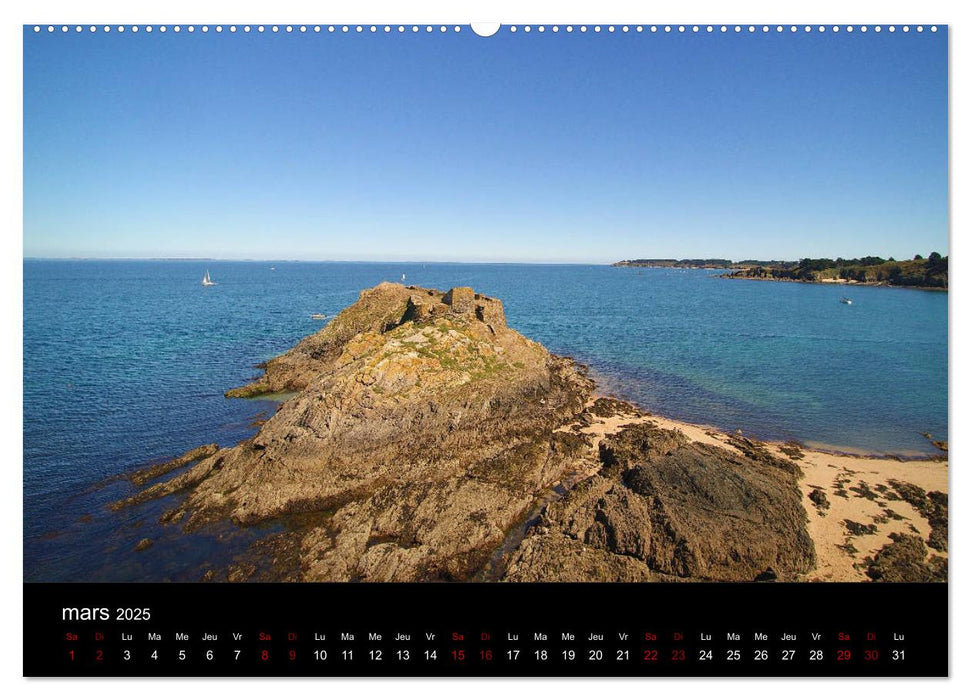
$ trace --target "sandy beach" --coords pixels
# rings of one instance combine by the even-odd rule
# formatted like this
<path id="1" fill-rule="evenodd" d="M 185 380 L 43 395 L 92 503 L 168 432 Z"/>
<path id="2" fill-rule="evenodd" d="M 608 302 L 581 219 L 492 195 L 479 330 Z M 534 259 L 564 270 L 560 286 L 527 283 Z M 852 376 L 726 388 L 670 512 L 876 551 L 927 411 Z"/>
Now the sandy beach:
<path id="1" fill-rule="evenodd" d="M 849 454 L 809 448 L 788 443 L 753 441 L 777 456 L 794 461 L 803 469 L 799 484 L 808 520 L 807 528 L 816 548 L 817 566 L 804 576 L 807 581 L 842 582 L 868 581 L 866 560 L 891 542 L 892 533 L 914 534 L 926 542 L 931 534 L 931 522 L 913 504 L 901 498 L 896 490 L 912 484 L 925 492 L 948 493 L 948 462 L 944 459 L 901 459 L 891 456 Z M 655 415 L 620 415 L 599 419 L 581 431 L 594 438 L 593 444 L 629 425 L 650 421 L 662 428 L 679 430 L 693 441 L 715 445 L 742 454 L 736 443 L 739 437 L 713 427 L 687 423 Z M 946 559 L 947 552 L 931 548 L 929 553 Z"/>

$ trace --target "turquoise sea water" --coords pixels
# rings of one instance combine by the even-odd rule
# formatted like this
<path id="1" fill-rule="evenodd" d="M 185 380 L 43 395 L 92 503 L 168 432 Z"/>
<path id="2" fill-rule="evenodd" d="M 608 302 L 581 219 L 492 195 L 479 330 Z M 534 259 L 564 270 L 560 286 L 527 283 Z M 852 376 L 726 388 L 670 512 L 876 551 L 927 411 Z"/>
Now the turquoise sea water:
<path id="1" fill-rule="evenodd" d="M 637 270 L 604 266 L 387 263 L 24 261 L 24 580 L 194 580 L 209 567 L 228 562 L 254 537 L 276 527 L 273 523 L 258 532 L 216 527 L 186 538 L 156 522 L 171 500 L 111 514 L 105 504 L 130 494 L 130 486 L 117 475 L 211 441 L 227 446 L 254 433 L 252 421 L 275 409 L 271 401 L 225 400 L 222 392 L 258 374 L 253 365 L 285 350 L 326 323 L 310 319 L 311 313 L 335 314 L 356 299 L 360 290 L 386 280 L 446 289 L 461 284 L 504 300 L 509 324 L 552 350 L 587 364 L 603 389 L 633 400 L 652 412 L 770 439 L 791 439 L 865 451 L 910 454 L 932 451 L 922 432 L 947 439 L 947 294 L 904 289 L 856 288 L 719 279 L 709 270 Z M 152 549 L 136 555 L 132 546 L 144 536 L 156 541 Z M 199 282 L 207 268 L 218 285 L 204 289 Z M 846 294 L 854 298 L 851 307 L 837 301 Z"/>

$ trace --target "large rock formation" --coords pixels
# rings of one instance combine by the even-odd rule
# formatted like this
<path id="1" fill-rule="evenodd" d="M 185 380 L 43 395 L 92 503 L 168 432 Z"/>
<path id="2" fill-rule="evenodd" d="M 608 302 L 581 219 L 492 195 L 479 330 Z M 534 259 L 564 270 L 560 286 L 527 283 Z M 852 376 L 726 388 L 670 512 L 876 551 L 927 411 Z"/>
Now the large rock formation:
<path id="1" fill-rule="evenodd" d="M 268 572 L 261 562 L 228 577 L 348 581 L 463 580 L 479 576 L 517 580 L 647 580 L 691 578 L 750 580 L 770 570 L 789 579 L 808 569 L 813 556 L 790 462 L 741 455 L 688 442 L 683 435 L 646 426 L 632 427 L 601 445 L 583 430 L 600 415 L 590 410 L 593 386 L 583 368 L 507 328 L 501 302 L 462 287 L 443 292 L 383 283 L 366 291 L 325 328 L 264 365 L 265 376 L 227 396 L 252 396 L 272 392 L 295 392 L 251 439 L 208 456 L 177 477 L 148 487 L 121 505 L 182 491 L 186 497 L 162 519 L 189 529 L 227 517 L 243 527 L 276 520 L 285 531 L 264 541 L 279 569 Z M 530 516 L 548 501 L 539 523 L 531 526 Z M 555 502 L 552 486 L 567 496 Z M 624 406 L 602 400 L 593 407 Z"/>
<path id="2" fill-rule="evenodd" d="M 301 578 L 319 580 L 367 580 L 462 579 L 476 571 L 502 541 L 508 528 L 532 505 L 535 494 L 575 467 L 584 446 L 581 438 L 554 431 L 580 412 L 594 385 L 572 361 L 555 356 L 506 326 L 501 302 L 461 288 L 444 294 L 390 283 L 366 291 L 324 329 L 265 365 L 265 377 L 229 395 L 253 396 L 262 392 L 297 391 L 261 428 L 256 437 L 211 456 L 173 480 L 152 487 L 137 500 L 188 489 L 187 498 L 164 518 L 190 528 L 225 516 L 244 526 L 300 513 L 303 526 L 288 544 L 298 552 Z"/>
<path id="3" fill-rule="evenodd" d="M 633 425 L 601 443 L 602 471 L 570 491 L 560 502 L 549 505 L 544 515 L 523 542 L 506 571 L 507 581 L 557 580 L 662 580 L 680 579 L 740 581 L 794 579 L 814 566 L 816 550 L 805 528 L 806 517 L 797 487 L 799 466 L 768 454 L 751 456 L 688 440 L 681 432 L 658 428 L 648 422 Z"/>

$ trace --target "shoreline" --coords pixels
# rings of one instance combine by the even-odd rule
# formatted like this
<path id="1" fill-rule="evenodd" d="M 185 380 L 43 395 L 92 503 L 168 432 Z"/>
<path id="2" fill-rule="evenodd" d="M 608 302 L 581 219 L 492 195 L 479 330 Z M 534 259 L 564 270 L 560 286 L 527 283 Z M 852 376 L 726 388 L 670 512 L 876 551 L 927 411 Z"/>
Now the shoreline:
<path id="1" fill-rule="evenodd" d="M 862 455 L 822 450 L 797 443 L 756 439 L 708 425 L 693 423 L 651 413 L 647 408 L 600 391 L 598 386 L 590 396 L 586 409 L 602 398 L 618 404 L 617 412 L 607 415 L 595 415 L 593 422 L 582 426 L 563 425 L 557 432 L 576 432 L 590 438 L 589 451 L 592 456 L 598 453 L 602 442 L 615 436 L 626 428 L 640 424 L 652 424 L 662 429 L 682 432 L 689 441 L 717 447 L 742 457 L 748 449 L 766 449 L 772 456 L 794 462 L 800 469 L 797 485 L 799 496 L 806 518 L 806 529 L 816 550 L 816 565 L 798 579 L 805 582 L 872 582 L 867 572 L 871 559 L 892 542 L 891 536 L 899 533 L 917 535 L 925 543 L 933 538 L 933 525 L 917 507 L 896 495 L 895 490 L 915 487 L 923 491 L 948 493 L 949 469 L 946 452 L 941 459 L 925 458 L 901 459 L 892 455 Z M 535 503 L 527 518 L 537 518 L 549 504 L 557 501 L 573 486 L 599 475 L 603 465 L 592 458 L 588 470 L 566 474 L 565 479 L 534 495 Z M 529 532 L 529 528 L 518 525 L 495 553 L 504 560 Z M 112 505 L 113 511 L 142 501 L 136 495 Z M 931 549 L 929 554 L 947 558 L 947 552 Z M 182 457 L 171 462 L 184 466 Z M 295 394 L 281 402 L 281 406 L 293 398 Z M 146 469 L 158 470 L 157 465 Z"/>
<path id="2" fill-rule="evenodd" d="M 768 445 L 779 447 L 796 444 L 804 451 L 835 457 L 844 457 L 863 460 L 883 460 L 903 463 L 916 462 L 947 462 L 947 452 L 938 448 L 933 451 L 910 454 L 890 452 L 871 451 L 865 448 L 855 448 L 851 446 L 842 446 L 830 445 L 809 440 L 785 440 L 759 437 L 740 428 L 734 431 L 736 435 Z M 653 419 L 673 428 L 701 430 L 730 436 L 733 431 L 708 424 L 692 422 L 656 413 L 635 401 L 607 393 L 596 392 L 592 398 L 616 399 L 632 405 L 648 414 Z"/>
<path id="3" fill-rule="evenodd" d="M 671 422 L 727 434 L 739 430 L 744 436 L 763 442 L 775 444 L 799 443 L 805 449 L 836 456 L 847 456 L 865 459 L 885 459 L 905 462 L 912 461 L 928 461 L 947 458 L 947 451 L 937 446 L 927 433 L 919 433 L 926 441 L 927 449 L 922 451 L 915 448 L 896 452 L 888 450 L 883 451 L 849 445 L 837 445 L 809 439 L 766 437 L 740 427 L 724 428 L 705 423 L 700 423 L 663 414 L 654 414 Z M 610 376 L 603 374 L 588 364 L 576 361 L 583 366 L 595 384 L 594 398 L 605 398 L 616 399 L 632 405 L 643 411 L 654 413 L 654 409 L 648 407 L 624 392 L 620 382 L 615 382 Z"/>
<path id="4" fill-rule="evenodd" d="M 841 279 L 813 280 L 769 277 L 759 277 L 729 274 L 712 275 L 718 278 L 749 281 L 774 282 L 792 283 L 812 285 L 824 285 L 850 287 L 864 287 L 898 289 L 905 289 L 948 293 L 948 287 L 934 287 L 910 285 L 894 285 L 883 282 L 861 282 L 853 280 Z"/>

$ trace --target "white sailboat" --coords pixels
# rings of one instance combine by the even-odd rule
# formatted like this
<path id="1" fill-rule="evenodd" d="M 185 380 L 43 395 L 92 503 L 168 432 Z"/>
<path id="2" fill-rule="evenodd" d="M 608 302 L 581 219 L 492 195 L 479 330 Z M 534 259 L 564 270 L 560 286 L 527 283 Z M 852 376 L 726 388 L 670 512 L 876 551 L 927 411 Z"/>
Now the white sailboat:
<path id="1" fill-rule="evenodd" d="M 216 283 L 211 280 L 210 275 L 208 269 L 207 269 L 201 283 L 202 285 L 207 287 L 216 285 Z"/>

